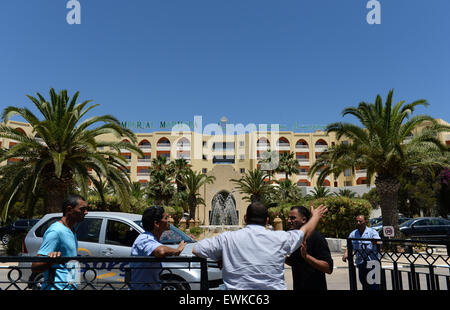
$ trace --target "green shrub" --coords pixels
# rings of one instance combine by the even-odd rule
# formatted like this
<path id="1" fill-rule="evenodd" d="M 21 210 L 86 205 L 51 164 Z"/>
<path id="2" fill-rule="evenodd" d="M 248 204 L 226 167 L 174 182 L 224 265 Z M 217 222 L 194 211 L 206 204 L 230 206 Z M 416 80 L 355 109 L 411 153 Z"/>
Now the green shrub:
<path id="1" fill-rule="evenodd" d="M 369 218 L 371 211 L 371 205 L 367 200 L 344 197 L 338 197 L 330 196 L 309 201 L 303 205 L 307 207 L 312 205 L 316 208 L 321 204 L 327 205 L 328 211 L 326 216 L 320 221 L 317 230 L 321 232 L 325 237 L 334 238 L 347 238 L 350 232 L 356 229 L 356 216 L 362 214 Z M 278 215 L 282 221 L 284 230 L 287 230 L 288 226 L 288 215 L 292 206 L 298 205 L 299 204 L 285 204 L 275 207 L 269 208 L 269 216 L 270 224 L 273 225 L 273 221 Z"/>
<path id="2" fill-rule="evenodd" d="M 278 216 L 282 221 L 284 231 L 285 230 L 287 230 L 288 224 L 288 218 L 289 212 L 292 206 L 298 205 L 300 204 L 289 203 L 285 203 L 287 204 L 282 204 L 278 206 L 269 208 L 268 210 L 269 216 L 269 222 L 273 227 L 274 223 L 274 219 Z"/>
<path id="3" fill-rule="evenodd" d="M 356 217 L 362 214 L 368 219 L 371 212 L 371 203 L 364 199 L 351 199 L 347 197 L 327 197 L 313 200 L 308 203 L 316 208 L 321 204 L 327 205 L 328 210 L 327 214 L 319 223 L 317 230 L 321 232 L 325 237 L 336 238 L 347 238 L 350 232 L 356 229 Z"/>

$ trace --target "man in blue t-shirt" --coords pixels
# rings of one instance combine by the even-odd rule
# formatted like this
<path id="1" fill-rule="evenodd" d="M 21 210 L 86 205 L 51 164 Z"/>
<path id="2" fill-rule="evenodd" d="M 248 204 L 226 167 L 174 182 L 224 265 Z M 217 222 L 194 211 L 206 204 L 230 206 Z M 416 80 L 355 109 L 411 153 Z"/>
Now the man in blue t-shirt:
<path id="1" fill-rule="evenodd" d="M 143 257 L 154 256 L 158 258 L 162 258 L 168 256 L 178 256 L 183 250 L 185 246 L 185 242 L 181 241 L 177 249 L 165 246 L 159 242 L 159 240 L 163 232 L 170 229 L 167 215 L 162 207 L 158 206 L 154 206 L 146 209 L 143 214 L 142 219 L 142 225 L 146 232 L 139 235 L 132 246 L 131 252 L 131 256 L 139 256 Z M 130 288 L 134 290 L 159 290 L 161 287 L 160 273 L 162 269 L 161 263 L 134 262 L 130 264 L 131 272 L 131 281 Z"/>
<path id="2" fill-rule="evenodd" d="M 69 195 L 63 203 L 62 209 L 63 215 L 61 219 L 50 226 L 46 231 L 43 237 L 43 241 L 39 250 L 36 256 L 47 256 L 51 258 L 66 257 L 73 257 L 77 256 L 77 252 L 78 244 L 76 236 L 73 230 L 75 225 L 83 220 L 87 213 L 87 204 L 84 198 L 78 195 Z M 42 286 L 42 290 L 72 290 L 76 289 L 77 283 L 72 281 L 74 271 L 71 268 L 70 264 L 55 264 L 44 262 L 36 262 L 32 264 L 32 272 L 44 272 L 44 282 Z"/>
<path id="3" fill-rule="evenodd" d="M 367 221 L 364 215 L 360 215 L 356 217 L 356 224 L 357 228 L 349 234 L 348 239 L 374 239 L 374 241 L 364 240 L 359 241 L 357 240 L 352 240 L 352 246 L 355 253 L 355 263 L 358 269 L 359 279 L 363 287 L 363 290 L 377 290 L 380 286 L 377 284 L 368 285 L 367 280 L 367 275 L 370 270 L 367 266 L 367 262 L 377 260 L 379 259 L 378 249 L 375 240 L 381 239 L 377 231 L 367 226 Z M 348 256 L 348 250 L 346 250 L 342 259 L 346 263 Z"/>

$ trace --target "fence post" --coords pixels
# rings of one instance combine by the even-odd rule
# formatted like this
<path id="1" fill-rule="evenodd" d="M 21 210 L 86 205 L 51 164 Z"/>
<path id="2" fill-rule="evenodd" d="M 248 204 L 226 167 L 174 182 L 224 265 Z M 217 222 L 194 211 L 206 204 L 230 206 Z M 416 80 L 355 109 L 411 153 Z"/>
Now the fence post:
<path id="1" fill-rule="evenodd" d="M 350 290 L 357 290 L 356 275 L 356 269 L 353 260 L 353 252 L 352 241 L 349 239 L 347 239 L 347 250 L 348 258 L 347 256 L 349 272 L 349 276 Z"/>
<path id="2" fill-rule="evenodd" d="M 208 279 L 208 271 L 207 260 L 205 259 L 201 259 L 200 265 L 201 269 L 200 289 L 201 290 L 209 290 Z"/>

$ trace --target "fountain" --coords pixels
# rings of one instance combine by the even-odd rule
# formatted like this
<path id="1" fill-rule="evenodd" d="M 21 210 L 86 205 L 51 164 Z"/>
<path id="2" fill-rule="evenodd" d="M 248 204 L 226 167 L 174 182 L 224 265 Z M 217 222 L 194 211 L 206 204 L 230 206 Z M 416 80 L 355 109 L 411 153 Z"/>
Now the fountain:
<path id="1" fill-rule="evenodd" d="M 214 196 L 212 203 L 212 208 L 210 221 L 210 225 L 238 225 L 238 220 L 234 198 L 233 198 L 232 194 L 222 191 Z M 225 199 L 225 195 L 227 195 Z"/>
<path id="2" fill-rule="evenodd" d="M 237 217 L 236 204 L 234 198 L 232 194 L 225 191 L 221 191 L 215 195 L 212 201 L 212 208 L 210 218 L 210 226 L 200 226 L 206 229 L 210 233 L 219 233 L 228 230 L 235 230 L 240 229 L 238 215 Z"/>

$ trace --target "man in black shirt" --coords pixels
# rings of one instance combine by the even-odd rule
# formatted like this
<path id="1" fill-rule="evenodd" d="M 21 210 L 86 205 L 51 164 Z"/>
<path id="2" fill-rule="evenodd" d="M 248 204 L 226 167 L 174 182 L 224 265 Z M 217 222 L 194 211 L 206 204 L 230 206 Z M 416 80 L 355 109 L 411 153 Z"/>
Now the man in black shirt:
<path id="1" fill-rule="evenodd" d="M 327 290 L 325 273 L 331 274 L 333 270 L 333 262 L 327 242 L 323 236 L 318 232 L 314 231 L 307 240 L 302 243 L 302 246 L 286 259 L 286 264 L 292 266 L 292 270 L 294 290 Z M 290 211 L 288 222 L 290 230 L 295 229 L 299 229 L 310 219 L 310 211 L 306 208 L 302 206 L 293 206 Z"/>

